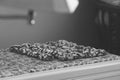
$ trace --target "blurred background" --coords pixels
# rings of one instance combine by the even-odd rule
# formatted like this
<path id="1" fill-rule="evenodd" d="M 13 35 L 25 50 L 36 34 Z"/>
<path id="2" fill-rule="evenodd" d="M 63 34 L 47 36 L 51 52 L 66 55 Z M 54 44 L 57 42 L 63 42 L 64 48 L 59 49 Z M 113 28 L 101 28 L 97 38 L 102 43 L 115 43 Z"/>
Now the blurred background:
<path id="1" fill-rule="evenodd" d="M 71 14 L 66 11 L 63 10 L 62 12 L 61 8 L 64 6 L 60 7 L 56 8 L 55 7 L 57 4 L 59 6 L 60 0 L 55 0 L 59 2 L 57 3 L 56 4 L 54 0 L 0 0 L 0 15 L 17 14 L 21 15 L 22 14 L 24 15 L 30 9 L 34 9 L 37 14 L 35 18 L 36 22 L 34 25 L 30 25 L 26 23 L 26 20 L 22 19 L 0 19 L 0 48 L 6 48 L 10 46 L 11 45 L 17 44 L 21 44 L 27 42 L 42 42 L 60 40 L 62 39 L 74 42 L 81 45 L 92 46 L 98 48 L 107 48 L 102 44 L 106 45 L 105 44 L 101 39 L 101 38 L 99 34 L 99 28 L 94 21 L 96 13 L 96 7 L 92 2 L 91 0 L 79 0 L 79 5 L 74 13 Z M 59 9 L 57 8 L 60 8 L 60 11 Z"/>

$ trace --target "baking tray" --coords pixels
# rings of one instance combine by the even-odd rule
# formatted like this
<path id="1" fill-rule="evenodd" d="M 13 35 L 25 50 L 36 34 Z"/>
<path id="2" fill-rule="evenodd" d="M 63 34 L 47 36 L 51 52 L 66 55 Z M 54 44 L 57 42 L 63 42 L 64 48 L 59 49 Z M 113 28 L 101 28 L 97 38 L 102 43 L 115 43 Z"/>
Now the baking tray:
<path id="1" fill-rule="evenodd" d="M 70 67 L 63 68 L 52 70 L 37 72 L 33 73 L 29 73 L 16 76 L 8 77 L 4 78 L 0 78 L 0 80 L 64 80 L 76 77 L 79 77 L 77 76 L 82 77 L 87 76 L 92 74 L 96 74 L 109 72 L 114 71 L 119 71 L 120 67 L 120 60 L 118 59 L 119 60 L 108 61 L 102 62 L 91 64 L 82 65 Z"/>

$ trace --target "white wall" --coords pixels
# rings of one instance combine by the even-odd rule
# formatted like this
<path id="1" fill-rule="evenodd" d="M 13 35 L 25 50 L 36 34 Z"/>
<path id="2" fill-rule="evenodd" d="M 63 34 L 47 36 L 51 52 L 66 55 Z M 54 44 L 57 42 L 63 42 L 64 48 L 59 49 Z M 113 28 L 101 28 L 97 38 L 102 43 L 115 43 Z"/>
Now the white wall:
<path id="1" fill-rule="evenodd" d="M 14 44 L 20 44 L 24 42 L 43 42 L 51 40 L 65 39 L 71 41 L 86 45 L 97 46 L 97 41 L 96 28 L 94 27 L 93 20 L 93 15 L 91 10 L 93 9 L 89 7 L 91 5 L 87 5 L 90 3 L 85 3 L 88 1 L 81 0 L 81 4 L 78 9 L 73 15 L 69 14 L 62 14 L 56 13 L 52 11 L 49 11 L 50 9 L 52 10 L 52 4 L 50 0 L 22 0 L 24 2 L 22 6 L 26 6 L 26 1 L 30 1 L 31 5 L 35 8 L 38 15 L 37 14 L 36 20 L 36 24 L 32 26 L 28 25 L 26 21 L 27 20 L 0 20 L 0 48 L 6 48 Z M 22 10 L 22 8 L 15 8 L 14 6 L 18 6 L 19 4 L 12 4 L 12 2 L 14 3 L 17 1 L 19 2 L 20 0 L 6 0 L 6 2 L 3 2 L 5 5 L 1 4 L 2 7 L 0 7 L 1 10 L 4 10 L 1 12 L 10 13 L 19 13 L 19 12 L 23 14 L 27 11 L 26 10 Z M 35 5 L 36 4 L 40 4 L 40 6 L 34 6 Z M 10 4 L 6 5 L 8 2 L 10 2 Z M 12 5 L 13 5 L 13 7 L 8 7 Z M 49 9 L 47 8 L 44 7 L 49 7 Z M 34 4 L 32 5 L 32 1 Z"/>

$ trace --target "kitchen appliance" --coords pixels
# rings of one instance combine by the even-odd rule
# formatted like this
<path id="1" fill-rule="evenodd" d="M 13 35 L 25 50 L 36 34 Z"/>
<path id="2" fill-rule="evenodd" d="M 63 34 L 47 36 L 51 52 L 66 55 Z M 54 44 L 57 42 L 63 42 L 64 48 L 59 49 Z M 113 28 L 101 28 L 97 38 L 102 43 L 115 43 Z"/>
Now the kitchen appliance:
<path id="1" fill-rule="evenodd" d="M 120 33 L 119 29 L 120 30 L 119 24 L 120 26 L 119 21 L 119 15 L 120 11 L 119 13 L 120 5 L 119 6 L 120 1 L 118 0 L 97 0 L 99 1 L 94 1 L 97 7 L 98 12 L 96 18 L 96 23 L 100 26 L 104 28 L 102 30 L 104 31 L 101 31 L 102 36 L 104 36 L 103 38 L 107 39 L 106 40 L 107 50 L 108 48 L 109 52 L 111 52 L 115 54 L 118 54 L 119 56 L 119 50 L 120 52 L 119 47 L 120 49 L 119 43 L 120 45 L 119 40 L 120 38 L 119 33 L 120 35 L 119 31 Z"/>

